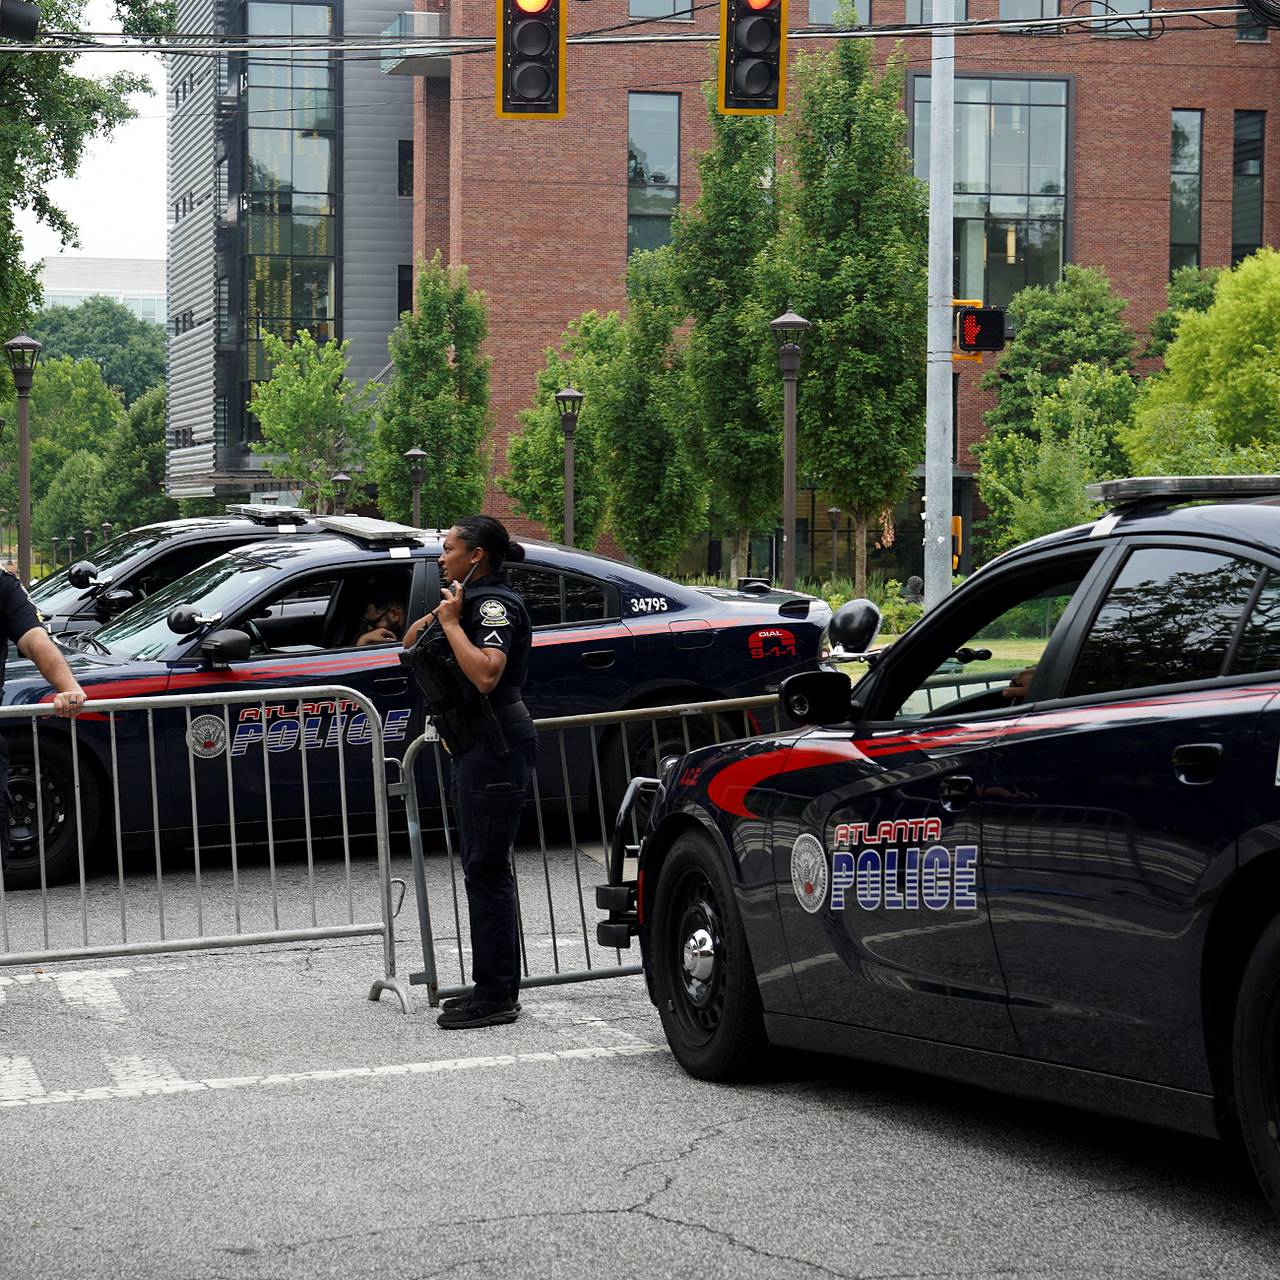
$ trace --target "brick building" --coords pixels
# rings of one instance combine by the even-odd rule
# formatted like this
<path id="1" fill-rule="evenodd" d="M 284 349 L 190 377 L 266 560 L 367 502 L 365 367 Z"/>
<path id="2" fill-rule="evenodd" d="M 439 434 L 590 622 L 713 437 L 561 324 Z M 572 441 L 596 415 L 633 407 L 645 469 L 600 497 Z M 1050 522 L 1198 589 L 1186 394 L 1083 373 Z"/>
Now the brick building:
<path id="1" fill-rule="evenodd" d="M 1105 34 L 994 34 L 956 39 L 956 294 L 1001 305 L 1017 287 L 1056 280 L 1065 261 L 1102 266 L 1130 305 L 1128 319 L 1140 331 L 1163 306 L 1170 264 L 1226 265 L 1260 245 L 1280 242 L 1280 167 L 1275 164 L 1277 121 L 1267 118 L 1280 96 L 1280 40 L 1255 27 L 1158 34 L 1162 1 L 1114 0 L 1133 17 Z M 581 311 L 621 307 L 627 250 L 663 243 L 671 208 L 698 195 L 697 159 L 710 140 L 702 92 L 715 45 L 691 44 L 569 47 L 566 118 L 558 122 L 511 122 L 494 118 L 492 53 L 423 61 L 392 59 L 383 68 L 415 78 L 414 250 L 421 257 L 440 249 L 448 262 L 469 266 L 472 284 L 489 294 L 497 466 L 522 408 L 528 404 L 544 350 Z M 688 0 L 594 0 L 567 5 L 571 34 L 641 22 L 647 32 L 715 31 L 719 6 L 699 4 L 683 18 L 671 14 Z M 988 396 L 977 388 L 980 369 L 958 365 L 957 487 L 961 510 L 971 502 L 972 445 L 980 436 Z M 905 103 L 919 173 L 927 171 L 929 39 L 910 40 Z M 456 36 L 492 33 L 493 0 L 449 0 L 447 10 L 429 18 Z M 972 20 L 1054 16 L 1056 0 L 967 0 Z M 880 24 L 929 21 L 930 0 L 860 0 L 859 17 Z M 831 22 L 834 0 L 791 0 L 791 29 Z M 818 517 L 818 565 L 831 553 L 825 517 Z M 825 507 L 820 495 L 800 495 L 800 520 Z M 509 499 L 494 489 L 491 509 L 511 515 Z M 888 58 L 894 42 L 878 39 L 876 61 Z M 791 41 L 791 57 L 816 42 Z"/>

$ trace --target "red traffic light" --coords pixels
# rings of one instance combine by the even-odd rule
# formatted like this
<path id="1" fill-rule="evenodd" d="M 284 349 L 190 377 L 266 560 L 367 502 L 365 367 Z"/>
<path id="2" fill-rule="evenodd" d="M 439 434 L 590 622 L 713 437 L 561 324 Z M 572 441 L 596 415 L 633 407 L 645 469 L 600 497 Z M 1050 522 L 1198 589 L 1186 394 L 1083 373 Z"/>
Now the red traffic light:
<path id="1" fill-rule="evenodd" d="M 957 317 L 957 344 L 962 352 L 997 352 L 1005 347 L 1005 310 L 998 308 L 961 308 Z"/>

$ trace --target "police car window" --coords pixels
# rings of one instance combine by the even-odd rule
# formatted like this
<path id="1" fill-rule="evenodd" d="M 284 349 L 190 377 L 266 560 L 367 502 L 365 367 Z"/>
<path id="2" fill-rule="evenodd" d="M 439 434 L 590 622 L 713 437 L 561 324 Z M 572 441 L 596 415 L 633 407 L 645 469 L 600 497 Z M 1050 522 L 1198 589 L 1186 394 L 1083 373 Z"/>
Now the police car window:
<path id="1" fill-rule="evenodd" d="M 1137 548 L 1126 561 L 1094 619 L 1065 692 L 1067 697 L 1210 679 L 1220 675 L 1242 613 L 1257 582 L 1261 567 L 1229 556 L 1177 548 Z"/>
<path id="2" fill-rule="evenodd" d="M 93 563 L 101 576 L 111 574 L 117 566 L 151 550 L 173 535 L 166 531 L 160 532 L 140 530 L 119 537 L 99 548 L 90 549 L 84 558 Z M 66 612 L 84 595 L 83 590 L 70 586 L 69 566 L 44 578 L 30 593 L 32 601 L 46 614 L 54 615 Z"/>
<path id="3" fill-rule="evenodd" d="M 589 579 L 567 576 L 564 580 L 565 612 L 565 621 L 571 623 L 601 620 L 618 615 L 617 609 L 610 609 L 610 591 L 601 583 Z"/>
<path id="4" fill-rule="evenodd" d="M 556 572 L 524 566 L 504 566 L 504 572 L 512 588 L 520 594 L 529 612 L 533 628 L 561 625 L 563 620 L 562 595 L 562 576 Z"/>
<path id="5" fill-rule="evenodd" d="M 1280 670 L 1280 575 L 1269 572 L 1243 630 L 1232 666 L 1232 674 L 1249 674 Z"/>
<path id="6" fill-rule="evenodd" d="M 184 576 L 220 552 L 230 551 L 237 543 L 213 544 L 199 540 L 178 548 L 149 562 L 137 573 L 121 581 L 120 585 L 132 588 L 141 596 L 148 596 L 177 579 Z"/>

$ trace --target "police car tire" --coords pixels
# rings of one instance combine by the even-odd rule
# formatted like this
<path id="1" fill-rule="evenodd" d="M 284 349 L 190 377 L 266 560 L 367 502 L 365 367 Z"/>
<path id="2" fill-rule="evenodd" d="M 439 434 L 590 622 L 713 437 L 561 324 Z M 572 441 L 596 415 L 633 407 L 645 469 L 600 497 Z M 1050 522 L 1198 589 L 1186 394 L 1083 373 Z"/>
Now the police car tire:
<path id="1" fill-rule="evenodd" d="M 46 840 L 45 881 L 50 886 L 79 878 L 79 851 L 76 833 L 74 772 L 70 750 L 47 740 L 42 732 L 40 744 L 40 774 L 45 803 Z M 14 798 L 21 800 L 24 787 L 28 804 L 34 788 L 35 761 L 29 737 L 12 740 L 9 745 L 10 849 L 4 872 L 6 889 L 39 889 L 41 882 L 38 854 L 24 852 L 14 841 Z M 80 760 L 80 805 L 85 827 L 84 847 L 87 860 L 97 833 L 99 813 L 99 787 L 86 755 L 82 750 Z M 57 830 L 51 833 L 48 828 L 50 821 L 57 822 Z"/>
<path id="2" fill-rule="evenodd" d="M 1258 1180 L 1273 1210 L 1280 1216 L 1280 916 L 1263 931 L 1246 968 L 1237 1003 L 1233 1041 L 1234 1082 L 1241 1132 Z"/>
<path id="3" fill-rule="evenodd" d="M 691 1076 L 715 1081 L 746 1077 L 759 1069 L 767 1041 L 759 992 L 746 935 L 731 884 L 718 851 L 707 837 L 693 831 L 677 836 L 660 871 L 651 920 L 651 950 L 655 991 L 661 1020 L 674 1057 Z M 714 935 L 714 966 L 705 1004 L 700 1008 L 690 994 L 682 958 L 686 934 L 692 926 L 705 927 Z"/>
<path id="4" fill-rule="evenodd" d="M 675 719 L 659 722 L 658 752 L 655 757 L 652 732 L 647 722 L 628 726 L 627 741 L 631 757 L 628 771 L 621 732 L 614 731 L 604 742 L 601 757 L 603 803 L 610 827 L 621 806 L 629 776 L 658 776 L 661 771 L 661 760 L 670 755 L 682 756 L 689 750 L 709 745 L 716 741 L 716 736 L 708 716 L 692 720 L 686 727 Z M 727 741 L 736 736 L 721 725 L 720 740 Z M 679 694 L 671 694 L 661 705 L 668 701 L 673 705 L 681 701 Z M 684 728 L 688 729 L 689 747 L 685 747 Z"/>

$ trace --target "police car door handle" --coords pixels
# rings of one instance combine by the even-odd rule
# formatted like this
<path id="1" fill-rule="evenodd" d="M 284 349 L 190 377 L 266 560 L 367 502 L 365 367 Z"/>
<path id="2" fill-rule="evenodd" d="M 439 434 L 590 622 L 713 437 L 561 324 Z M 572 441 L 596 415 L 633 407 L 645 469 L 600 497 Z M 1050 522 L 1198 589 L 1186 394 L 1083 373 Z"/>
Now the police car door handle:
<path id="1" fill-rule="evenodd" d="M 1224 754 L 1224 749 L 1221 743 L 1187 743 L 1175 747 L 1172 758 L 1175 774 L 1179 781 L 1187 785 L 1204 785 L 1213 781 L 1219 771 Z"/>
<path id="2" fill-rule="evenodd" d="M 974 797 L 974 782 L 970 776 L 959 775 L 942 778 L 939 785 L 939 796 L 942 807 L 951 813 L 967 807 Z"/>
<path id="3" fill-rule="evenodd" d="M 616 657 L 615 651 L 611 649 L 586 651 L 581 654 L 582 661 L 589 667 L 597 669 L 609 668 L 614 664 Z"/>
<path id="4" fill-rule="evenodd" d="M 406 692 L 408 688 L 408 676 L 396 674 L 376 677 L 373 682 L 373 688 L 376 693 L 383 694 L 400 694 Z"/>

